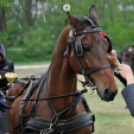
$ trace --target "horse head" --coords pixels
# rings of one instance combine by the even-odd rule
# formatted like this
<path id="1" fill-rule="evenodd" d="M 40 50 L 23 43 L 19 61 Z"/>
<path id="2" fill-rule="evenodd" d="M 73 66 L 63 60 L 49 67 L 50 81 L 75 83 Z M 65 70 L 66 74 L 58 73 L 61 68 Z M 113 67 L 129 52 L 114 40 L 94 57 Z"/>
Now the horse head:
<path id="1" fill-rule="evenodd" d="M 68 45 L 64 55 L 68 54 L 69 56 L 69 63 L 74 72 L 85 75 L 86 83 L 88 83 L 91 85 L 95 84 L 97 91 L 98 95 L 100 96 L 102 100 L 109 101 L 115 100 L 114 99 L 114 98 L 117 92 L 117 89 L 114 78 L 113 73 L 109 65 L 108 66 L 109 61 L 107 59 L 107 54 L 110 50 L 111 47 L 107 39 L 102 36 L 101 31 L 101 30 L 98 25 L 98 14 L 96 10 L 94 4 L 89 10 L 89 17 L 77 18 L 68 12 L 67 13 L 68 18 L 70 25 L 70 30 L 69 34 Z"/>

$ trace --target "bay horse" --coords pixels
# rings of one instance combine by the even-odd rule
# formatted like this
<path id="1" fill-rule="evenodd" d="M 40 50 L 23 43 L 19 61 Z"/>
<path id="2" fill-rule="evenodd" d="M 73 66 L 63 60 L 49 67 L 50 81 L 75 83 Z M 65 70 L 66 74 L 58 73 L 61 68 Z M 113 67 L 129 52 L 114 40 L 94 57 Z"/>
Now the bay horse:
<path id="1" fill-rule="evenodd" d="M 131 68 L 134 73 L 134 46 L 128 45 L 124 45 L 124 48 L 122 54 L 122 63 L 124 64 L 128 64 Z"/>
<path id="2" fill-rule="evenodd" d="M 84 17 L 80 19 L 77 18 L 68 12 L 67 13 L 68 18 L 70 25 L 66 26 L 60 35 L 57 41 L 53 54 L 51 64 L 47 72 L 36 82 L 30 81 L 30 84 L 24 84 L 25 82 L 22 82 L 23 84 L 16 83 L 9 90 L 7 97 L 18 95 L 12 101 L 7 99 L 7 107 L 15 107 L 23 98 L 23 103 L 22 107 L 18 107 L 8 110 L 8 133 L 13 134 L 27 133 L 54 134 L 91 134 L 93 131 L 93 121 L 92 116 L 88 113 L 82 101 L 81 96 L 82 92 L 86 91 L 77 91 L 77 74 L 82 74 L 85 78 L 84 84 L 95 86 L 98 94 L 102 100 L 107 101 L 113 101 L 115 96 L 117 92 L 117 89 L 113 74 L 107 59 L 107 53 L 109 46 L 108 40 L 104 39 L 101 33 L 101 30 L 98 26 L 98 14 L 96 10 L 94 5 L 90 7 L 89 13 L 89 17 Z M 47 98 L 50 100 L 44 101 L 39 101 L 40 98 Z M 54 99 L 49 98 L 55 98 L 58 96 L 63 96 L 65 97 Z M 20 94 L 21 90 L 25 91 Z M 31 93 L 31 89 L 34 89 Z"/>

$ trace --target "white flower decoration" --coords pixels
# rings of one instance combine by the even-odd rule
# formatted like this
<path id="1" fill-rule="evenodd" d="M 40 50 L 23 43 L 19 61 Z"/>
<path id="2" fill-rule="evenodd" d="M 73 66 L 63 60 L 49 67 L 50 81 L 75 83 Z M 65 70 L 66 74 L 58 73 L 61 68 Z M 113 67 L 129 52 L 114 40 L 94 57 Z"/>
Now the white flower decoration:
<path id="1" fill-rule="evenodd" d="M 63 7 L 63 10 L 66 12 L 70 11 L 70 5 L 69 4 L 65 4 Z"/>

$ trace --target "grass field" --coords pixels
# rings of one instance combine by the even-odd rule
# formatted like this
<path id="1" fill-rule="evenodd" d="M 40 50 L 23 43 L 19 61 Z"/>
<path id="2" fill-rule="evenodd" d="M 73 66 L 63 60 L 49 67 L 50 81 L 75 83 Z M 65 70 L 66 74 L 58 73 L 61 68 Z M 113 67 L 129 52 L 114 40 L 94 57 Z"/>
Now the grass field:
<path id="1" fill-rule="evenodd" d="M 85 96 L 87 100 L 92 112 L 95 116 L 96 119 L 95 124 L 95 133 L 93 134 L 133 134 L 134 126 L 134 122 L 133 118 L 130 114 L 128 110 L 128 109 L 124 108 L 126 107 L 126 105 L 123 99 L 121 94 L 121 90 L 122 90 L 124 86 L 116 78 L 116 82 L 118 86 L 118 93 L 116 96 L 114 101 L 110 102 L 105 102 L 100 99 L 96 92 L 96 91 L 91 95 L 85 94 Z M 78 86 L 81 90 L 82 88 L 80 84 L 79 83 Z M 90 88 L 89 90 L 88 89 L 89 93 L 91 92 Z"/>
<path id="2" fill-rule="evenodd" d="M 123 85 L 116 79 L 116 82 L 118 86 L 118 93 L 114 101 L 110 102 L 106 102 L 102 101 L 101 100 L 95 91 L 92 95 L 85 94 L 85 96 L 87 100 L 89 105 L 93 115 L 94 113 L 96 118 L 95 125 L 95 130 L 94 134 L 133 134 L 134 132 L 134 120 L 132 116 L 130 114 L 128 110 L 129 109 L 125 109 L 125 103 L 121 95 L 121 90 L 123 89 Z M 18 77 L 23 77 L 28 75 L 41 72 L 45 72 L 46 70 L 46 68 L 32 69 L 28 68 L 30 69 L 18 69 L 14 71 L 20 76 Z M 78 84 L 78 89 L 82 90 L 81 84 Z M 91 92 L 90 88 L 89 90 L 89 94 Z"/>

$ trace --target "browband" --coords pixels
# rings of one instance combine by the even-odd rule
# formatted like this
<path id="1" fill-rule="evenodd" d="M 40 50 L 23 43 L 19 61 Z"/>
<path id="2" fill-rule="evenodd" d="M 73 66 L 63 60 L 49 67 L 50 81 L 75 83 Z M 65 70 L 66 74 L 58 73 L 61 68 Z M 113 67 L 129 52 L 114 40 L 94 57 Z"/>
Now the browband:
<path id="1" fill-rule="evenodd" d="M 99 27 L 92 28 L 90 27 L 86 30 L 78 31 L 74 32 L 75 37 L 77 35 L 79 35 L 89 33 L 101 32 L 103 30 Z"/>

